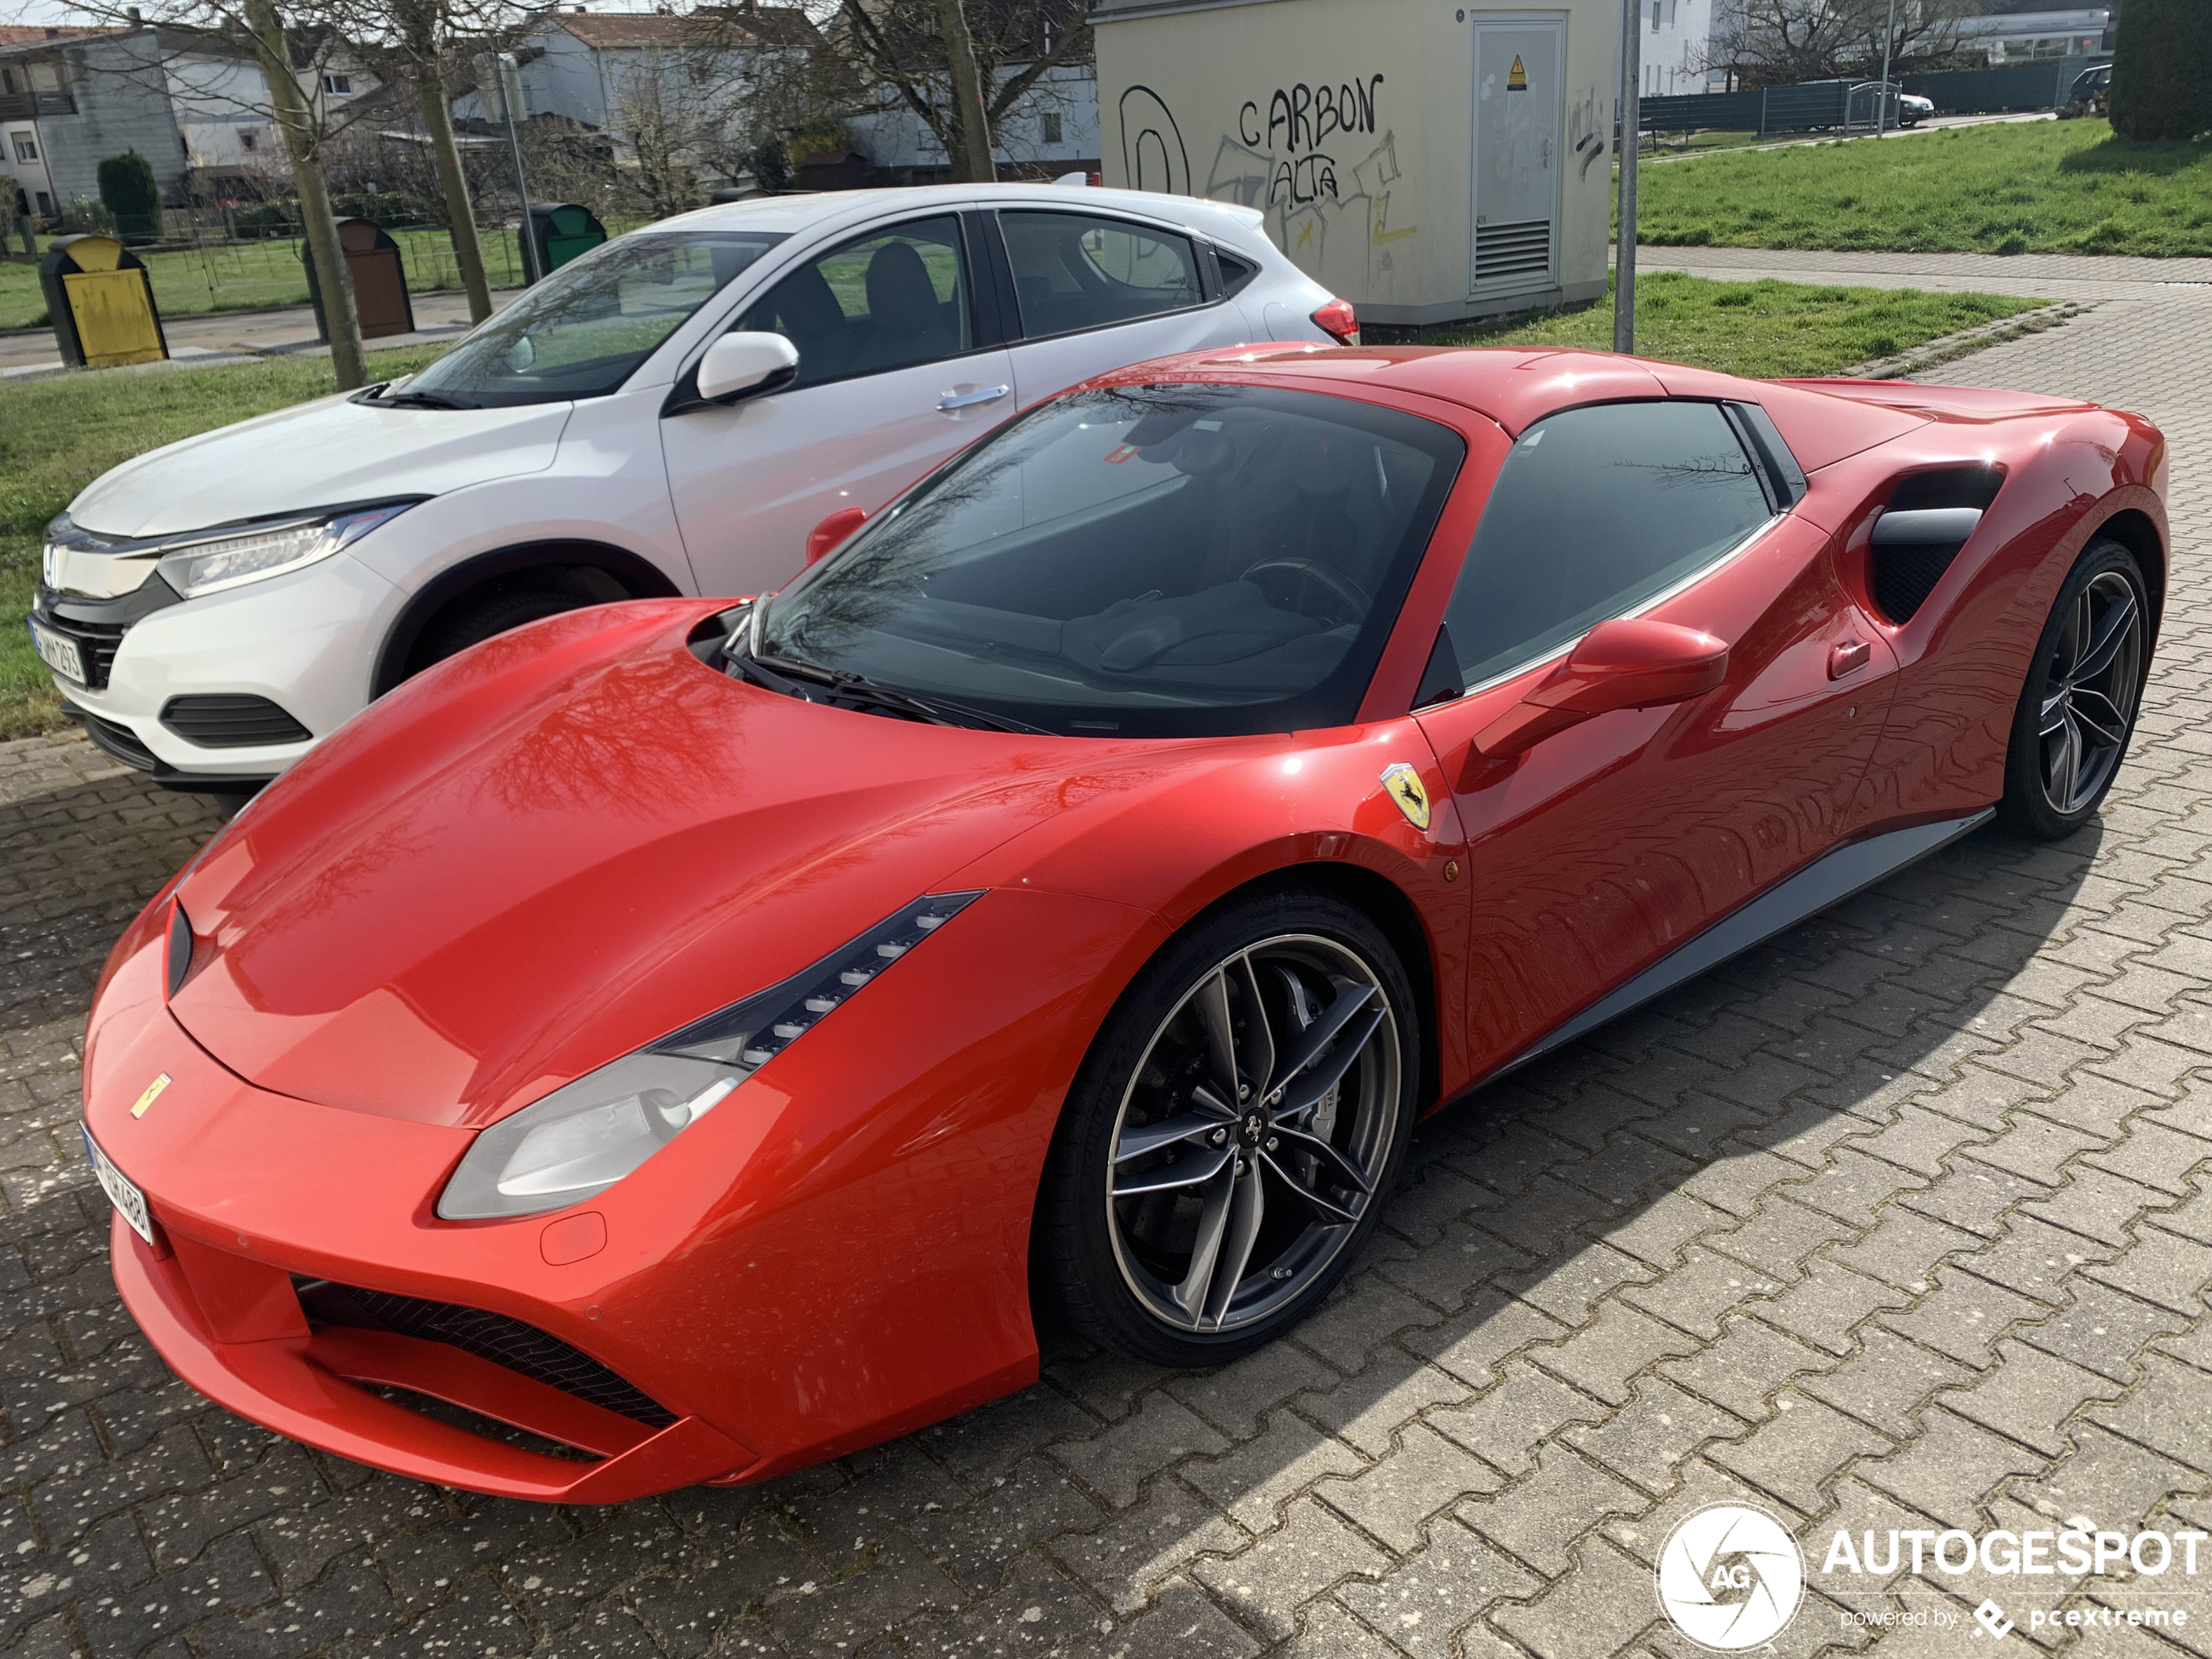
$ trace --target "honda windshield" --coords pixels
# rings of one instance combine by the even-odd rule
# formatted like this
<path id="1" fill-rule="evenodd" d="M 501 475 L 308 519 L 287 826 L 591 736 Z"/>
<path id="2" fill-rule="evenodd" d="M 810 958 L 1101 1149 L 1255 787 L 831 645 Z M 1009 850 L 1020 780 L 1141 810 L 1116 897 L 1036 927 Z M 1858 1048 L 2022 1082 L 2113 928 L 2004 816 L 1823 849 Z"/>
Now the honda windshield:
<path id="1" fill-rule="evenodd" d="M 1458 435 L 1429 421 L 1347 398 L 1240 384 L 1126 387 L 1075 394 L 1043 406 L 948 467 L 761 609 L 749 646 L 759 664 L 842 677 L 1063 734 L 1188 736 L 1326 727 L 1352 721 L 1465 450 Z"/>
<path id="2" fill-rule="evenodd" d="M 783 236 L 769 233 L 642 232 L 602 245 L 553 273 L 399 388 L 396 398 L 429 407 L 479 408 L 563 401 L 610 395 L 685 321 Z"/>

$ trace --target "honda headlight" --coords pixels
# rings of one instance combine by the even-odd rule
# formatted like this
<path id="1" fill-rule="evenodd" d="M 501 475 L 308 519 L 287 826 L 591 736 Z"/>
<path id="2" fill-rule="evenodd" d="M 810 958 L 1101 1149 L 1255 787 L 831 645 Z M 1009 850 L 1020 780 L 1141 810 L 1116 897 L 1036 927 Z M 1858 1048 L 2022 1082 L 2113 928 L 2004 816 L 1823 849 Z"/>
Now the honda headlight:
<path id="1" fill-rule="evenodd" d="M 414 505 L 412 501 L 350 509 L 315 516 L 271 522 L 179 544 L 159 559 L 158 572 L 181 597 L 189 599 L 295 570 L 329 556 Z"/>
<path id="2" fill-rule="evenodd" d="M 926 896 L 792 977 L 570 1082 L 479 1134 L 437 1201 L 436 1213 L 445 1219 L 481 1219 L 542 1213 L 589 1199 L 631 1173 L 685 1128 L 718 1107 L 748 1077 L 981 894 L 978 891 Z"/>

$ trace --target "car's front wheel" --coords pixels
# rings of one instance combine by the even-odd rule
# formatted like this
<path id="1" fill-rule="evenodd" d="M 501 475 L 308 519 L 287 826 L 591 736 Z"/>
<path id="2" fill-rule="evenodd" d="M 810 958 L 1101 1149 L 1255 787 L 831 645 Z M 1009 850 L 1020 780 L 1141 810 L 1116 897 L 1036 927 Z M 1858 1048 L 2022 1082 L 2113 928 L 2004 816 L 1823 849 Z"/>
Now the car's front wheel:
<path id="1" fill-rule="evenodd" d="M 2094 816 L 2115 777 L 2133 732 L 2148 668 L 2150 631 L 2147 584 L 2136 556 L 2117 541 L 2101 537 L 2086 547 L 2061 589 L 2038 644 L 2017 711 L 2007 759 L 2004 817 L 2014 829 L 2038 839 L 2055 840 L 2070 833 Z"/>
<path id="2" fill-rule="evenodd" d="M 1177 939 L 1138 977 L 1096 1039 L 1066 1105 L 1040 1193 L 1034 1253 L 1037 1287 L 1081 1332 L 1129 1357 L 1177 1366 L 1217 1366 L 1265 1344 L 1312 1310 L 1350 1265 L 1357 1244 L 1372 1230 L 1409 1136 L 1419 1048 L 1412 989 L 1392 945 L 1366 914 L 1326 894 L 1293 890 L 1235 902 Z"/>

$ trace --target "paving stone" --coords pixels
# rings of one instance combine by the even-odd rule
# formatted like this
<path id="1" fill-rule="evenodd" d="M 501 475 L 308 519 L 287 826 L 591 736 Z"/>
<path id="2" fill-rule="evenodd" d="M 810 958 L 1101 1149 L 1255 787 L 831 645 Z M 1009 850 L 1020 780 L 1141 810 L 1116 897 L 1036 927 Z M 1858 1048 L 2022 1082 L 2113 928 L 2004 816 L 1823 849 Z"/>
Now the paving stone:
<path id="1" fill-rule="evenodd" d="M 1469 1500 L 1458 1511 L 1460 1519 L 1494 1546 L 1546 1577 L 1556 1577 L 1568 1568 L 1568 1547 L 1603 1514 L 1636 1514 L 1648 1508 L 1650 1501 L 1635 1488 L 1564 1447 L 1554 1444 L 1540 1452 L 1537 1472 L 1497 1494 Z"/>
<path id="2" fill-rule="evenodd" d="M 2090 1408 L 2087 1420 L 2188 1466 L 2212 1474 L 2212 1376 L 2155 1352 L 2145 1359 L 2143 1380 L 2132 1393 L 2111 1406 Z"/>
<path id="3" fill-rule="evenodd" d="M 1639 1381 L 1635 1401 L 1597 1426 L 1568 1425 L 1561 1438 L 1605 1467 L 1655 1495 L 1664 1495 L 1676 1485 L 1678 1466 L 1695 1449 L 1714 1438 L 1739 1438 L 1745 1431 L 1741 1420 L 1655 1376 Z"/>
<path id="4" fill-rule="evenodd" d="M 1719 1342 L 1699 1353 L 1656 1367 L 1657 1374 L 1675 1381 L 1749 1421 L 1760 1421 L 1770 1413 L 1766 1401 L 1794 1375 L 1832 1367 L 1837 1359 L 1757 1320 L 1737 1316 L 1724 1325 Z"/>
<path id="5" fill-rule="evenodd" d="M 1886 1459 L 1863 1460 L 1855 1470 L 1858 1478 L 1905 1504 L 1938 1519 L 1946 1527 L 1978 1531 L 1979 1507 L 2004 1480 L 2013 1474 L 2040 1474 L 2048 1460 L 1938 1406 L 1924 1414 L 1922 1433 L 1906 1448 Z"/>
<path id="6" fill-rule="evenodd" d="M 1409 1554 L 1420 1548 L 1428 1520 L 1467 1496 L 1495 1491 L 1504 1483 L 1501 1475 L 1426 1424 L 1415 1423 L 1403 1432 L 1394 1453 L 1352 1478 L 1320 1481 L 1315 1494 L 1348 1520 L 1399 1554 Z"/>
<path id="7" fill-rule="evenodd" d="M 1395 1432 L 1429 1407 L 1461 1402 L 1469 1395 L 1466 1386 L 1439 1367 L 1428 1366 L 1406 1355 L 1386 1352 L 1359 1375 L 1327 1391 L 1300 1395 L 1298 1410 L 1371 1457 L 1379 1458 L 1387 1454 Z"/>
<path id="8" fill-rule="evenodd" d="M 2203 1289 L 2212 1279 L 2212 1248 L 2150 1226 L 2140 1230 L 2136 1246 L 2117 1259 L 2085 1268 L 2085 1276 L 2130 1293 L 2155 1305 L 2195 1318 L 2204 1312 Z"/>
<path id="9" fill-rule="evenodd" d="M 1431 1527 L 1426 1546 L 1420 1554 L 1373 1583 L 1353 1581 L 1337 1590 L 1336 1598 L 1372 1629 L 1385 1632 L 1392 1644 L 1415 1659 L 1455 1659 L 1454 1636 L 1503 1598 L 1526 1597 L 1540 1588 L 1541 1580 L 1486 1544 L 1456 1521 L 1442 1518 Z"/>
<path id="10" fill-rule="evenodd" d="M 1878 1325 L 1863 1330 L 1860 1348 L 1833 1372 L 1800 1379 L 1797 1388 L 1898 1440 L 1908 1440 L 1919 1433 L 1919 1413 L 1939 1388 L 1970 1379 L 1976 1374 L 1957 1360 L 1908 1340 Z"/>
<path id="11" fill-rule="evenodd" d="M 1687 1332 L 1709 1340 L 1717 1338 L 1722 1320 L 1752 1298 L 1774 1295 L 1784 1286 L 1737 1259 L 1700 1245 L 1684 1251 L 1682 1265 L 1653 1284 L 1631 1286 L 1622 1292 L 1620 1299 Z"/>
<path id="12" fill-rule="evenodd" d="M 1088 1440 L 1056 1442 L 1047 1453 L 1117 1509 L 1132 1503 L 1155 1472 L 1191 1453 L 1217 1453 L 1227 1448 L 1227 1439 L 1171 1396 L 1156 1393 L 1143 1397 L 1131 1415 Z"/>
<path id="13" fill-rule="evenodd" d="M 1616 1406 L 1632 1397 L 1634 1379 L 1657 1360 L 1695 1352 L 1700 1344 L 1683 1333 L 1631 1307 L 1616 1304 L 1607 1306 L 1590 1327 L 1563 1345 L 1534 1351 L 1531 1360 L 1599 1399 Z"/>
<path id="14" fill-rule="evenodd" d="M 1200 1559 L 1193 1574 L 1262 1635 L 1280 1639 L 1296 1630 L 1298 1608 L 1341 1579 L 1358 1576 L 1377 1577 L 1388 1568 L 1390 1559 L 1328 1509 L 1310 1499 L 1295 1503 L 1285 1512 L 1284 1525 L 1231 1560 Z"/>
<path id="15" fill-rule="evenodd" d="M 1468 1405 L 1432 1413 L 1430 1426 L 1511 1476 L 1526 1474 L 1535 1467 L 1536 1450 L 1569 1422 L 1597 1423 L 1608 1414 L 1605 1405 L 1523 1360 L 1508 1365 L 1501 1382 Z"/>
<path id="16" fill-rule="evenodd" d="M 1508 1605 L 1497 1615 L 1495 1622 L 1541 1659 L 1592 1659 L 1622 1652 L 1639 1633 L 1655 1622 L 1656 1613 L 1649 1569 L 1600 1538 L 1584 1544 L 1575 1568 L 1541 1599 L 1529 1605 Z"/>
<path id="17" fill-rule="evenodd" d="M 1428 1358 L 1439 1366 L 1470 1386 L 1482 1387 L 1496 1379 L 1498 1362 L 1534 1343 L 1560 1341 L 1568 1334 L 1568 1327 L 1531 1305 L 1497 1291 L 1475 1298 L 1466 1310 L 1432 1328 L 1407 1332 L 1403 1345 Z"/>
<path id="18" fill-rule="evenodd" d="M 1043 1457 L 1032 1457 L 1001 1476 L 972 1501 L 957 1508 L 932 1506 L 904 1518 L 904 1527 L 934 1558 L 949 1566 L 964 1584 L 981 1590 L 995 1587 L 1008 1561 L 1042 1542 L 1073 1530 L 1095 1528 L 1104 1521 L 1104 1512 L 1057 1466 Z"/>
<path id="19" fill-rule="evenodd" d="M 1238 1446 L 1219 1460 L 1193 1459 L 1182 1469 L 1183 1478 L 1249 1530 L 1256 1533 L 1271 1529 L 1276 1523 L 1278 1507 L 1324 1475 L 1354 1474 L 1366 1467 L 1359 1454 L 1339 1440 L 1315 1435 L 1308 1425 L 1287 1413 L 1275 1420 L 1265 1432 Z M 1385 1446 L 1383 1468 L 1397 1467 L 1399 1460 Z M 1423 1432 L 1415 1422 L 1403 1431 L 1409 1437 Z"/>
<path id="20" fill-rule="evenodd" d="M 1714 1446 L 1707 1453 L 1709 1460 L 1802 1514 L 1811 1514 L 1826 1507 L 1822 1489 L 1851 1459 L 1885 1454 L 1893 1449 L 1890 1441 L 1865 1425 L 1809 1397 L 1785 1393 L 1778 1399 L 1777 1414 L 1740 1442 Z"/>
<path id="21" fill-rule="evenodd" d="M 1107 1659 L 1194 1659 L 1195 1656 L 1220 1656 L 1222 1659 L 1244 1659 L 1260 1651 L 1260 1642 L 1230 1617 L 1202 1591 L 1187 1581 L 1177 1580 L 1163 1587 L 1148 1611 L 1120 1625 L 1103 1644 Z"/>

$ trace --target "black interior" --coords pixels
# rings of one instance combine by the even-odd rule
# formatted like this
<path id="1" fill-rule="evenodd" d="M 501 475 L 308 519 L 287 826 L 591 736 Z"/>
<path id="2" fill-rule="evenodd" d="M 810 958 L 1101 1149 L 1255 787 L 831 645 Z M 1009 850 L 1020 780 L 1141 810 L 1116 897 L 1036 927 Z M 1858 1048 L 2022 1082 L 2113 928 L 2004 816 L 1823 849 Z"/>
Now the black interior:
<path id="1" fill-rule="evenodd" d="M 1194 253 L 1185 239 L 1094 219 L 1061 213 L 1007 212 L 1000 219 L 1026 335 L 1047 335 L 1114 324 L 1201 303 L 1200 286 Z M 1142 286 L 1123 282 L 1103 272 L 1081 245 L 1085 233 L 1103 228 L 1111 235 L 1135 239 L 1152 248 L 1155 259 L 1172 262 L 1179 275 L 1163 285 Z"/>

